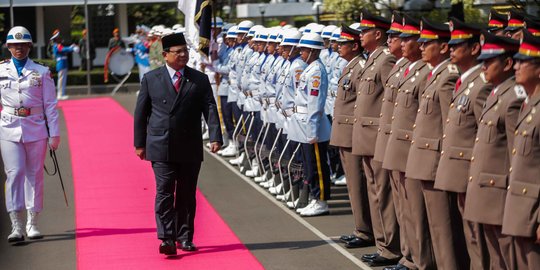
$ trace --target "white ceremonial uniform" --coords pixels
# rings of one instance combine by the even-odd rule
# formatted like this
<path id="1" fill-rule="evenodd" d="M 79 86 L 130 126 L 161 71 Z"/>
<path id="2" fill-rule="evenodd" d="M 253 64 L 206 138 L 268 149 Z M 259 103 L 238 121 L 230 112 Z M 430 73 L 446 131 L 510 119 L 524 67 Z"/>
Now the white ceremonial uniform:
<path id="1" fill-rule="evenodd" d="M 282 56 L 278 56 L 275 60 L 271 68 L 270 73 L 266 76 L 264 93 L 265 99 L 266 117 L 265 121 L 269 123 L 277 123 L 277 115 L 278 111 L 275 105 L 276 99 L 276 92 L 278 87 L 277 82 L 278 77 L 285 62 L 284 58 Z"/>
<path id="2" fill-rule="evenodd" d="M 291 118 L 288 129 L 288 139 L 302 143 L 319 142 L 325 142 L 330 140 L 331 125 L 329 120 L 324 113 L 324 109 L 327 96 L 328 84 L 326 70 L 319 58 L 308 66 L 300 76 L 300 81 L 296 89 L 294 104 L 294 113 Z"/>
<path id="3" fill-rule="evenodd" d="M 276 59 L 275 55 L 267 55 L 263 65 L 261 67 L 261 71 L 259 81 L 259 99 L 261 103 L 261 120 L 265 122 L 267 122 L 267 109 L 268 105 L 266 101 L 267 96 L 268 96 L 266 92 L 267 78 L 270 74 L 274 63 Z"/>
<path id="4" fill-rule="evenodd" d="M 257 59 L 258 59 L 259 53 L 254 51 L 253 49 L 248 46 L 245 46 L 242 54 L 240 60 L 237 65 L 237 74 L 239 77 L 238 81 L 238 85 L 240 90 L 238 97 L 238 101 L 237 102 L 238 106 L 243 106 L 245 102 L 247 92 L 249 83 L 249 77 L 250 73 L 248 71 L 252 69 L 255 64 Z"/>
<path id="5" fill-rule="evenodd" d="M 47 138 L 59 136 L 57 104 L 55 86 L 47 67 L 37 64 L 28 59 L 22 70 L 22 76 L 18 75 L 16 67 L 10 59 L 0 64 L 0 95 L 2 107 L 0 126 L 0 146 L 7 179 L 5 184 L 6 206 L 8 212 L 19 211 L 25 209 L 39 213 L 43 208 L 43 168 L 47 145 Z M 30 110 L 29 116 L 22 116 L 21 106 Z"/>
<path id="6" fill-rule="evenodd" d="M 320 51 L 319 57 L 324 66 L 327 68 L 330 66 L 330 59 L 331 53 L 332 53 L 330 48 L 327 48 Z"/>
<path id="7" fill-rule="evenodd" d="M 337 94 L 338 83 L 344 69 L 349 62 L 338 55 L 338 57 L 333 59 L 333 62 L 331 67 L 331 71 L 329 71 L 330 76 L 329 77 L 329 85 L 327 97 L 325 105 L 325 114 L 334 116 L 333 115 L 335 99 Z"/>
<path id="8" fill-rule="evenodd" d="M 300 81 L 301 75 L 307 67 L 309 65 L 302 60 L 300 56 L 295 57 L 297 58 L 290 59 L 291 63 L 285 75 L 282 89 L 278 101 L 279 106 L 281 109 L 280 119 L 283 119 L 283 134 L 287 134 L 290 120 L 293 113 L 295 96 L 296 89 Z"/>
<path id="9" fill-rule="evenodd" d="M 238 98 L 239 91 L 238 84 L 238 79 L 239 77 L 236 68 L 239 62 L 240 56 L 240 54 L 243 48 L 242 46 L 236 46 L 238 47 L 234 47 L 234 49 L 229 58 L 228 67 L 229 65 L 229 80 L 230 84 L 227 101 L 229 103 L 233 102 L 237 102 Z"/>
<path id="10" fill-rule="evenodd" d="M 219 96 L 228 96 L 230 89 L 230 81 L 229 74 L 231 70 L 229 62 L 231 61 L 231 58 L 234 51 L 233 48 L 228 48 L 219 52 L 219 61 L 214 63 L 215 67 L 215 71 L 221 75 L 221 78 L 217 94 Z"/>
<path id="11" fill-rule="evenodd" d="M 254 65 L 247 65 L 251 67 L 249 69 L 245 69 L 244 74 L 248 74 L 246 77 L 248 78 L 246 87 L 243 86 L 244 93 L 246 93 L 246 99 L 244 105 L 244 111 L 251 112 L 257 112 L 261 110 L 260 95 L 261 73 L 261 69 L 265 61 L 268 56 L 266 53 L 259 53 L 254 62 Z"/>

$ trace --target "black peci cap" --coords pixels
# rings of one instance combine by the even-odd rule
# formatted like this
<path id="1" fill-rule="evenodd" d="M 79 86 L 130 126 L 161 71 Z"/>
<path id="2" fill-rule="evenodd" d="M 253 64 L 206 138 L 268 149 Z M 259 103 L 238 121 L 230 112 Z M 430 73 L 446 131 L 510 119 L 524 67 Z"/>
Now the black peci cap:
<path id="1" fill-rule="evenodd" d="M 183 34 L 181 33 L 175 33 L 173 34 L 167 35 L 162 37 L 162 46 L 164 51 L 165 51 L 175 46 L 185 45 L 187 44 Z"/>

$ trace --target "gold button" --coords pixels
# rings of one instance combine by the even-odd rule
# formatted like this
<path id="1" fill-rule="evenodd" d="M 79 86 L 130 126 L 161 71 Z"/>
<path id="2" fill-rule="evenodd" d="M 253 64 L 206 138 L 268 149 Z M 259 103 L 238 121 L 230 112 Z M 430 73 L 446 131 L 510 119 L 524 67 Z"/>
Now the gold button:
<path id="1" fill-rule="evenodd" d="M 527 189 L 525 187 L 522 191 L 523 194 L 525 195 L 527 193 Z"/>
<path id="2" fill-rule="evenodd" d="M 345 122 L 349 122 L 349 119 L 347 118 L 346 117 Z"/>
<path id="3" fill-rule="evenodd" d="M 423 93 L 421 97 L 424 98 L 425 96 Z"/>
<path id="4" fill-rule="evenodd" d="M 446 138 L 446 134 L 443 134 L 442 138 L 444 138 L 442 139 Z"/>
<path id="5" fill-rule="evenodd" d="M 489 125 L 487 126 L 492 126 L 493 124 L 491 120 L 490 121 L 489 120 L 487 124 Z"/>
<path id="6" fill-rule="evenodd" d="M 382 98 L 383 103 L 385 100 L 385 98 Z"/>
<path id="7" fill-rule="evenodd" d="M 406 139 L 409 139 L 410 136 L 407 134 L 405 136 Z"/>
<path id="8" fill-rule="evenodd" d="M 507 190 L 509 191 L 510 190 L 510 186 L 507 186 Z"/>
<path id="9" fill-rule="evenodd" d="M 525 129 L 522 133 L 523 136 L 527 136 L 527 132 Z"/>
<path id="10" fill-rule="evenodd" d="M 473 155 L 471 158 L 471 162 L 473 162 L 475 158 L 474 157 Z"/>
<path id="11" fill-rule="evenodd" d="M 483 124 L 484 122 L 484 120 L 482 120 L 479 122 Z"/>
<path id="12" fill-rule="evenodd" d="M 394 120 L 396 118 L 393 116 L 392 115 L 391 120 Z"/>
<path id="13" fill-rule="evenodd" d="M 426 95 L 426 99 L 429 99 L 431 97 L 428 95 Z"/>
<path id="14" fill-rule="evenodd" d="M 354 105 L 354 109 L 358 108 L 357 107 L 357 105 Z"/>
<path id="15" fill-rule="evenodd" d="M 441 151 L 441 155 L 444 155 L 444 151 Z"/>
<path id="16" fill-rule="evenodd" d="M 369 121 L 369 124 L 373 124 L 373 121 Z M 355 121 L 356 123 L 356 118 Z"/>
<path id="17" fill-rule="evenodd" d="M 378 116 L 382 117 L 384 115 L 382 113 Z"/>
<path id="18" fill-rule="evenodd" d="M 470 182 L 472 182 L 473 178 L 471 175 L 468 180 Z"/>
<path id="19" fill-rule="evenodd" d="M 461 157 L 465 156 L 464 155 L 463 152 L 460 152 L 459 155 Z"/>
<path id="20" fill-rule="evenodd" d="M 451 121 L 448 119 L 446 119 L 446 123 L 449 123 Z"/>
<path id="21" fill-rule="evenodd" d="M 509 170 L 509 172 L 512 172 L 512 167 L 510 167 Z"/>
<path id="22" fill-rule="evenodd" d="M 421 112 L 421 109 L 418 109 L 417 111 L 418 113 Z"/>
<path id="23" fill-rule="evenodd" d="M 475 142 L 479 142 L 479 138 L 477 137 L 476 136 Z"/>
<path id="24" fill-rule="evenodd" d="M 389 84 L 385 84 L 385 87 L 389 87 Z"/>
<path id="25" fill-rule="evenodd" d="M 427 148 L 429 148 L 430 144 L 428 143 L 426 143 L 425 146 Z"/>
<path id="26" fill-rule="evenodd" d="M 414 128 L 412 129 L 416 128 L 416 124 L 413 124 L 412 128 Z"/>
<path id="27" fill-rule="evenodd" d="M 492 178 L 489 183 L 490 183 L 491 186 L 494 186 L 495 182 Z"/>
<path id="28" fill-rule="evenodd" d="M 454 103 L 451 103 L 450 106 L 450 108 L 454 108 Z"/>
<path id="29" fill-rule="evenodd" d="M 514 134 L 517 135 L 518 135 L 519 131 L 517 129 Z"/>
<path id="30" fill-rule="evenodd" d="M 512 150 L 512 155 L 515 155 L 516 154 L 516 150 L 514 147 Z"/>
<path id="31" fill-rule="evenodd" d="M 396 103 L 395 101 L 394 106 L 397 107 L 398 105 L 397 101 Z"/>
<path id="32" fill-rule="evenodd" d="M 358 122 L 357 121 L 356 117 L 354 120 L 354 123 Z"/>
<path id="33" fill-rule="evenodd" d="M 361 95 L 361 92 L 358 92 L 358 95 Z"/>
<path id="34" fill-rule="evenodd" d="M 411 144 L 414 144 L 414 140 L 413 141 L 412 139 Z"/>
<path id="35" fill-rule="evenodd" d="M 381 128 L 378 128 L 378 132 L 382 131 L 381 130 Z"/>
<path id="36" fill-rule="evenodd" d="M 392 130 L 388 133 L 392 134 Z"/>
<path id="37" fill-rule="evenodd" d="M 398 93 L 402 92 L 400 91 L 402 90 L 398 89 Z"/>

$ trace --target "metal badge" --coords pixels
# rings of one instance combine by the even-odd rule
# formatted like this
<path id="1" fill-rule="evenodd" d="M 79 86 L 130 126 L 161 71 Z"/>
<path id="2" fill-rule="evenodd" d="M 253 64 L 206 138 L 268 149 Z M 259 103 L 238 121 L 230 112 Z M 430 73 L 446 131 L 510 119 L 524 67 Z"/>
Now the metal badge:
<path id="1" fill-rule="evenodd" d="M 529 123 L 531 122 L 533 117 L 532 114 L 529 114 L 526 119 L 526 122 Z"/>

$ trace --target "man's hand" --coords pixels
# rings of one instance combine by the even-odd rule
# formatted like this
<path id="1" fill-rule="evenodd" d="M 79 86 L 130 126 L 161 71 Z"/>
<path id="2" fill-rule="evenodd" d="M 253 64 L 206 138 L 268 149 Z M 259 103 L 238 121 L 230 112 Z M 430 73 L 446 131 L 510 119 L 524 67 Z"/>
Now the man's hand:
<path id="1" fill-rule="evenodd" d="M 318 137 L 313 137 L 315 138 L 308 138 L 308 142 L 309 144 L 313 144 L 318 142 Z"/>
<path id="2" fill-rule="evenodd" d="M 58 136 L 54 136 L 56 137 L 50 137 L 48 141 L 48 142 L 50 149 L 54 151 L 58 149 L 60 142 L 60 137 Z"/>
<path id="3" fill-rule="evenodd" d="M 210 147 L 210 151 L 213 153 L 215 153 L 221 149 L 221 143 L 219 142 L 211 142 Z"/>
<path id="4" fill-rule="evenodd" d="M 142 148 L 136 148 L 135 151 L 136 155 L 142 160 L 146 159 L 145 158 L 145 149 L 144 147 Z"/>
<path id="5" fill-rule="evenodd" d="M 539 225 L 536 231 L 536 239 L 535 243 L 538 244 L 540 244 L 540 227 Z"/>

